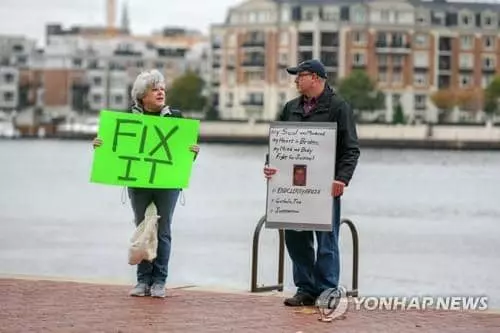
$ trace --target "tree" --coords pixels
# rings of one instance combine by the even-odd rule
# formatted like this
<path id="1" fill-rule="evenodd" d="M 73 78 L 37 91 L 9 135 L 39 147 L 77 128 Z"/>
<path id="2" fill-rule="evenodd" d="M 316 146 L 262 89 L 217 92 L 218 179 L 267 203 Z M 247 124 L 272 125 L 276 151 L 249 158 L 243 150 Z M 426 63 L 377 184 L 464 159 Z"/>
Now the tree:
<path id="1" fill-rule="evenodd" d="M 493 114 L 499 113 L 500 85 L 500 76 L 496 76 L 490 83 L 484 92 L 484 112 L 490 116 L 495 115 Z"/>
<path id="2" fill-rule="evenodd" d="M 462 110 L 477 112 L 481 109 L 481 92 L 479 92 L 474 89 L 463 90 L 457 91 L 456 96 L 456 103 L 458 107 Z"/>
<path id="3" fill-rule="evenodd" d="M 449 114 L 457 104 L 457 98 L 455 93 L 450 89 L 444 90 L 439 90 L 431 95 L 431 99 L 434 104 L 440 111 L 440 121 L 448 117 Z"/>
<path id="4" fill-rule="evenodd" d="M 184 111 L 200 111 L 204 109 L 206 102 L 205 97 L 201 94 L 204 86 L 204 82 L 195 72 L 188 71 L 188 72 L 174 81 L 171 88 L 168 91 L 168 104 L 174 108 L 178 108 Z"/>
<path id="5" fill-rule="evenodd" d="M 376 89 L 376 85 L 364 71 L 355 70 L 347 77 L 342 80 L 341 81 L 338 87 L 339 92 L 352 106 L 354 110 L 365 111 L 372 111 L 384 108 L 385 102 L 385 98 L 384 94 Z"/>
<path id="6" fill-rule="evenodd" d="M 406 122 L 406 121 L 403 109 L 400 103 L 399 103 L 395 106 L 393 116 L 393 124 L 405 124 Z"/>

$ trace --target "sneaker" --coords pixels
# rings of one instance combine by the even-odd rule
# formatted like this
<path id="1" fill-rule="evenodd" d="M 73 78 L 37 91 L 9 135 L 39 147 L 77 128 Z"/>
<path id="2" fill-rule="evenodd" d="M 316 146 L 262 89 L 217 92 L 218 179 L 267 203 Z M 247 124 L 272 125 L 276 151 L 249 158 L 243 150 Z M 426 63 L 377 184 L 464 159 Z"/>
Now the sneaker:
<path id="1" fill-rule="evenodd" d="M 284 304 L 287 306 L 295 307 L 302 306 L 313 306 L 315 303 L 315 298 L 312 296 L 308 294 L 302 293 L 298 293 L 293 296 L 293 297 L 285 299 Z"/>
<path id="2" fill-rule="evenodd" d="M 150 290 L 149 286 L 145 283 L 138 283 L 129 293 L 130 296 L 140 297 L 149 296 L 150 294 Z"/>
<path id="3" fill-rule="evenodd" d="M 159 298 L 163 298 L 166 296 L 165 285 L 163 284 L 158 283 L 154 283 L 151 288 L 151 296 L 154 297 Z"/>

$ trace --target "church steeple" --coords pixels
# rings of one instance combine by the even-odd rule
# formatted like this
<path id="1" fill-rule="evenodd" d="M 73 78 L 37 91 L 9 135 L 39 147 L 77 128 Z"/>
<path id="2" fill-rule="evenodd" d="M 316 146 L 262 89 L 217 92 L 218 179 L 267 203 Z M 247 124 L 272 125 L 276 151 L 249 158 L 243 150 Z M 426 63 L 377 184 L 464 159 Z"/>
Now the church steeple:
<path id="1" fill-rule="evenodd" d="M 128 11 L 128 3 L 124 1 L 122 9 L 121 24 L 121 29 L 127 32 L 130 32 L 130 25 Z"/>

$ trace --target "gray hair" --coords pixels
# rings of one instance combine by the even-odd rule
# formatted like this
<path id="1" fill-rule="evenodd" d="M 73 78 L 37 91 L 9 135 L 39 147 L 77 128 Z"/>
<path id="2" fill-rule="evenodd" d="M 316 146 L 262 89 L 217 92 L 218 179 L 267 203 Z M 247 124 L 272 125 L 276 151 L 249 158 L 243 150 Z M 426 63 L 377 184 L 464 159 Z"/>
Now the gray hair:
<path id="1" fill-rule="evenodd" d="M 163 76 L 159 70 L 153 69 L 154 70 L 145 71 L 141 72 L 136 78 L 133 84 L 131 92 L 131 97 L 135 105 L 141 104 L 140 101 L 145 95 L 148 89 L 156 87 L 161 86 L 165 87 L 165 80 Z"/>

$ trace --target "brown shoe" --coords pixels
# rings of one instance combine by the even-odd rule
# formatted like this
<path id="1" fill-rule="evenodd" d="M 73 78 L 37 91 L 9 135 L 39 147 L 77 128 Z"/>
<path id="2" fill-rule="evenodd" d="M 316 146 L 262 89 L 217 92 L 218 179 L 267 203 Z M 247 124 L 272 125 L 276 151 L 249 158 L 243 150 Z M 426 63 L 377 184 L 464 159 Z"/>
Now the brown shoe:
<path id="1" fill-rule="evenodd" d="M 312 296 L 308 294 L 302 293 L 298 293 L 293 296 L 293 297 L 285 299 L 284 304 L 287 306 L 293 307 L 306 306 L 313 306 L 315 303 L 315 298 Z"/>

